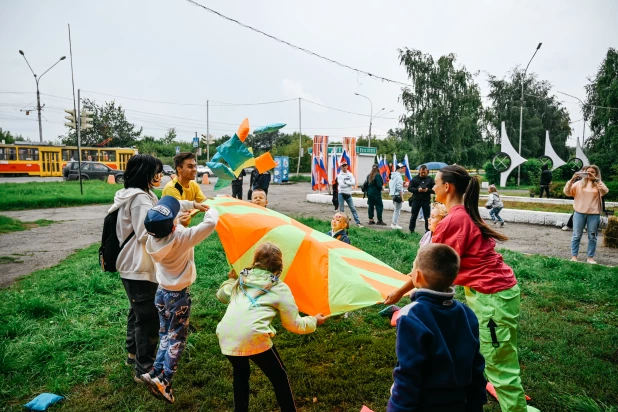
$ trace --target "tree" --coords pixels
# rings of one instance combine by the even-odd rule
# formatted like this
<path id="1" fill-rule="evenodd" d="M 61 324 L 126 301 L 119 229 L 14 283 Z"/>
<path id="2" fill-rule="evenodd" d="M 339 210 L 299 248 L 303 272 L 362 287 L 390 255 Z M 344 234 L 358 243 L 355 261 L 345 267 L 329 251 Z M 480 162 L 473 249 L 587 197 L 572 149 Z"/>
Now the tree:
<path id="1" fill-rule="evenodd" d="M 177 137 L 177 134 L 175 128 L 169 128 L 162 140 L 163 144 L 168 145 L 174 144 Z"/>
<path id="2" fill-rule="evenodd" d="M 589 158 L 593 163 L 598 165 L 605 176 L 609 176 L 613 165 L 616 161 L 616 153 L 618 153 L 618 109 L 618 83 L 618 50 L 610 48 L 600 66 L 594 79 L 589 79 L 590 83 L 585 87 L 587 95 L 584 107 L 584 117 L 589 120 L 592 133 L 586 144 L 589 150 Z"/>
<path id="3" fill-rule="evenodd" d="M 17 141 L 25 141 L 25 140 L 22 135 L 13 136 L 9 130 L 5 131 L 4 132 L 2 128 L 0 128 L 0 143 L 3 139 L 5 142 L 5 144 L 12 144 L 16 142 Z"/>
<path id="4" fill-rule="evenodd" d="M 567 160 L 569 156 L 566 141 L 571 133 L 570 120 L 568 112 L 556 98 L 549 95 L 552 85 L 547 81 L 538 80 L 537 76 L 533 73 L 526 76 L 524 83 L 524 103 L 523 107 L 521 155 L 525 158 L 537 158 L 544 155 L 546 130 L 548 130 L 552 146 L 560 157 Z M 507 134 L 513 146 L 517 150 L 519 146 L 519 126 L 523 70 L 517 67 L 510 71 L 506 78 L 500 79 L 493 75 L 489 75 L 490 92 L 488 96 L 493 105 L 485 111 L 485 117 L 488 124 L 487 132 L 494 144 L 500 145 L 501 124 L 504 120 Z"/>
<path id="5" fill-rule="evenodd" d="M 407 112 L 401 119 L 405 129 L 401 138 L 409 141 L 418 154 L 418 158 L 421 162 L 434 161 L 463 164 L 469 166 L 480 166 L 487 158 L 488 145 L 481 132 L 482 114 L 482 105 L 479 86 L 474 82 L 474 76 L 463 67 L 455 68 L 456 58 L 454 54 L 443 56 L 436 61 L 429 55 L 413 49 L 399 50 L 400 64 L 405 67 L 412 86 L 404 89 L 400 98 Z"/>
<path id="6" fill-rule="evenodd" d="M 85 99 L 82 104 L 82 108 L 93 113 L 93 128 L 81 131 L 81 142 L 82 146 L 95 146 L 110 138 L 112 139 L 108 146 L 121 147 L 129 147 L 135 145 L 142 133 L 142 127 L 137 131 L 135 125 L 127 121 L 124 110 L 121 105 L 116 105 L 115 101 L 107 102 L 102 106 L 100 106 L 90 99 Z M 70 129 L 66 136 L 58 136 L 64 145 L 77 146 L 77 135 L 76 130 Z"/>

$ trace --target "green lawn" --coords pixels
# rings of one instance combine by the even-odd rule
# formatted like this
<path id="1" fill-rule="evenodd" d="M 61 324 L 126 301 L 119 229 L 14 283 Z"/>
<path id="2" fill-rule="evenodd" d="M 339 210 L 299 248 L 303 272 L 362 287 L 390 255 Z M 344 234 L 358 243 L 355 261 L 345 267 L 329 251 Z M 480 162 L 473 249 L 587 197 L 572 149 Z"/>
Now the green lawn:
<path id="1" fill-rule="evenodd" d="M 232 409 L 231 367 L 219 350 L 215 329 L 226 308 L 213 297 L 218 285 L 224 280 L 227 266 L 221 244 L 215 234 L 196 247 L 197 281 L 192 288 L 193 301 L 192 322 L 198 331 L 190 335 L 187 348 L 175 380 L 176 404 L 169 406 L 155 399 L 131 379 L 132 370 L 124 365 L 124 335 L 127 304 L 125 294 L 117 275 L 101 273 L 97 263 L 97 244 L 76 253 L 57 266 L 28 276 L 12 287 L 0 292 L 0 409 L 20 411 L 20 405 L 41 392 L 64 394 L 68 399 L 52 410 L 81 411 L 143 411 L 164 410 L 187 411 L 227 411 Z M 515 270 L 522 289 L 519 346 L 523 383 L 535 406 L 544 412 L 576 410 L 585 411 L 616 411 L 608 406 L 618 404 L 618 351 L 618 302 L 614 295 L 618 287 L 618 269 L 568 262 L 563 260 L 504 251 L 505 259 Z M 314 334 L 302 336 L 285 332 L 277 320 L 274 325 L 279 332 L 274 340 L 288 369 L 297 403 L 301 411 L 359 411 L 363 403 L 376 411 L 383 411 L 387 402 L 396 358 L 394 352 L 395 332 L 386 319 L 376 315 L 381 306 L 351 312 L 349 319 L 332 318 Z M 409 271 L 418 246 L 419 235 L 396 231 L 377 231 L 353 228 L 349 231 L 352 243 L 405 273 Z M 268 380 L 257 370 L 252 376 L 251 411 L 276 411 L 276 402 Z M 303 218 L 303 223 L 322 231 L 328 231 L 328 222 Z M 498 412 L 498 403 L 491 401 L 485 411 Z"/>
<path id="2" fill-rule="evenodd" d="M 112 204 L 115 192 L 124 187 L 120 185 L 94 180 L 92 181 L 83 181 L 83 196 L 80 191 L 79 181 L 52 182 L 6 183 L 0 185 L 0 211 L 49 208 L 98 204 Z M 161 191 L 155 191 L 159 197 Z"/>
<path id="3" fill-rule="evenodd" d="M 0 234 L 2 234 L 17 231 L 21 231 L 29 229 L 40 226 L 46 226 L 55 222 L 48 220 L 42 219 L 32 222 L 23 222 L 19 220 L 0 215 Z"/>

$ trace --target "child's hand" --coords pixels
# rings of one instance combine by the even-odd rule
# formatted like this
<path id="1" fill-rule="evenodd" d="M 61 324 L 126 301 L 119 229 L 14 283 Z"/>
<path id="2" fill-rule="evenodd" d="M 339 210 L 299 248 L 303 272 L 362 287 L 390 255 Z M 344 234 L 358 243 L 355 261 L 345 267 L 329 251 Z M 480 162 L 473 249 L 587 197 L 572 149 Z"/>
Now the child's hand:
<path id="1" fill-rule="evenodd" d="M 231 279 L 236 279 L 239 277 L 233 268 L 228 272 L 228 278 Z"/>
<path id="2" fill-rule="evenodd" d="M 189 212 L 184 212 L 178 216 L 178 219 L 181 225 L 188 227 L 191 221 L 191 216 Z"/>
<path id="3" fill-rule="evenodd" d="M 209 206 L 204 205 L 200 203 L 194 201 L 193 204 L 193 208 L 196 209 L 200 210 L 201 212 L 205 212 L 209 210 L 210 209 Z"/>
<path id="4" fill-rule="evenodd" d="M 398 290 L 389 294 L 382 304 L 386 305 L 390 305 L 395 304 L 400 301 L 403 296 L 403 294 L 401 294 Z"/>
<path id="5" fill-rule="evenodd" d="M 321 325 L 325 322 L 326 318 L 321 314 L 316 314 L 315 317 L 317 321 L 317 325 Z"/>

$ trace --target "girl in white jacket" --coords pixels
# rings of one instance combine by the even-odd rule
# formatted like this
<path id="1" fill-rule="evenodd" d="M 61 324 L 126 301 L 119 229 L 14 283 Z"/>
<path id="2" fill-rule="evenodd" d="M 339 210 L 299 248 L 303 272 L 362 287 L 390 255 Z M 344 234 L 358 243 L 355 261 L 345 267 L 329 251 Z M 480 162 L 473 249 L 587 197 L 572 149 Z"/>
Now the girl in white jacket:
<path id="1" fill-rule="evenodd" d="M 249 360 L 251 360 L 262 370 L 272 383 L 280 407 L 283 412 L 296 411 L 287 373 L 271 339 L 277 333 L 271 324 L 276 315 L 280 314 L 282 326 L 293 333 L 306 334 L 314 332 L 317 325 L 324 323 L 325 317 L 321 315 L 301 317 L 289 287 L 278 279 L 283 267 L 281 249 L 270 243 L 264 243 L 256 248 L 252 267 L 241 271 L 239 278 L 233 270 L 228 274 L 229 279 L 222 284 L 216 295 L 221 302 L 229 304 L 226 313 L 216 329 L 222 353 L 229 359 L 233 367 L 234 411 L 247 411 L 249 400 L 249 381 L 250 371 Z"/>

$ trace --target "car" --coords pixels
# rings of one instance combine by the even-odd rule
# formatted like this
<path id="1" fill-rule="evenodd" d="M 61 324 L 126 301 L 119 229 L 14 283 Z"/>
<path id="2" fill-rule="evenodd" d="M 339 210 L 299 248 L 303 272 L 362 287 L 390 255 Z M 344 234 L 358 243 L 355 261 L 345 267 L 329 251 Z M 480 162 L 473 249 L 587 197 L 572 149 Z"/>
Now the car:
<path id="1" fill-rule="evenodd" d="M 163 169 L 162 173 L 165 175 L 170 176 L 173 174 L 175 174 L 175 169 L 168 165 L 163 165 Z"/>
<path id="2" fill-rule="evenodd" d="M 111 168 L 100 162 L 84 161 L 81 164 L 81 172 L 82 180 L 98 179 L 106 181 L 109 175 L 113 175 L 116 183 L 124 184 L 124 171 Z M 72 180 L 79 180 L 79 163 L 76 161 L 70 161 L 62 172 L 65 177 L 65 180 L 71 181 Z"/>
<path id="3" fill-rule="evenodd" d="M 213 176 L 213 174 L 211 170 L 208 166 L 204 165 L 198 165 L 197 168 L 197 175 L 200 176 L 201 176 L 205 174 L 209 177 Z"/>

